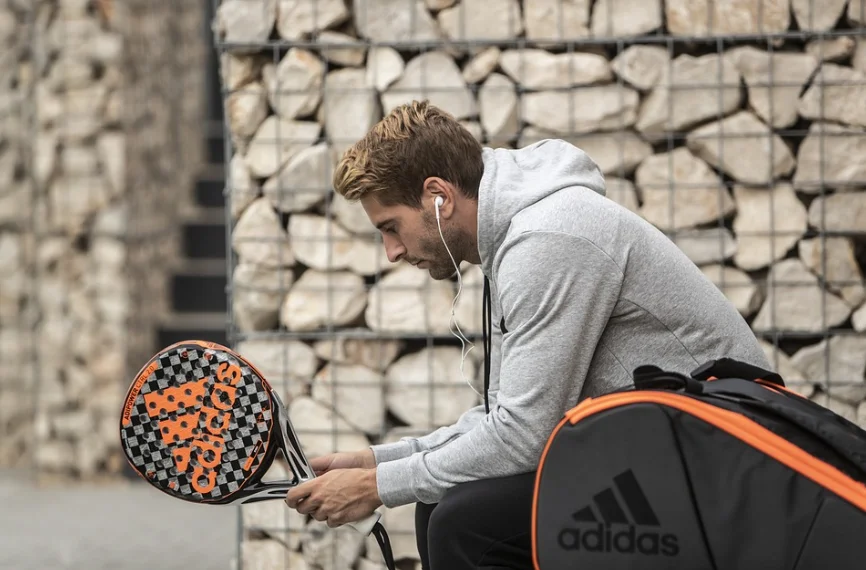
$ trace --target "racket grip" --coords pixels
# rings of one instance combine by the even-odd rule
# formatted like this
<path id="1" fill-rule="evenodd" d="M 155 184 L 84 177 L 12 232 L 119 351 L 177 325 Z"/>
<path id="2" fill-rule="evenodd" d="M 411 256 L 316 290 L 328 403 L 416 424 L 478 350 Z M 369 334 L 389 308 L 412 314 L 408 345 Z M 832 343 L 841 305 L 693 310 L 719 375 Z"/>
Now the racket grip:
<path id="1" fill-rule="evenodd" d="M 374 513 L 365 519 L 351 523 L 346 524 L 365 536 L 369 536 L 375 525 L 381 517 L 380 513 L 374 510 Z"/>

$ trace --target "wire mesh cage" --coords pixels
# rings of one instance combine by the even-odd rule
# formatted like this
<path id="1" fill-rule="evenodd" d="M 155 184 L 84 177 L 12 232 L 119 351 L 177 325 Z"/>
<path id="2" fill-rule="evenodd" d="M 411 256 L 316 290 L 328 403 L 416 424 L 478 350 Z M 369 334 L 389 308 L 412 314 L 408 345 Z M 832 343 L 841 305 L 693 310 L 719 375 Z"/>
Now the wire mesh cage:
<path id="1" fill-rule="evenodd" d="M 117 420 L 124 393 L 135 370 L 156 351 L 156 329 L 168 309 L 168 275 L 177 262 L 178 218 L 200 158 L 199 110 L 185 93 L 201 93 L 202 57 L 205 47 L 203 11 L 192 5 L 167 1 L 53 0 L 27 1 L 0 1 L 0 258 L 0 361 L 0 467 L 22 469 L 37 477 L 88 479 L 119 476 L 125 466 L 118 447 Z"/>
<path id="2" fill-rule="evenodd" d="M 333 194 L 332 174 L 340 155 L 397 105 L 424 98 L 453 115 L 485 146 L 518 148 L 546 138 L 562 138 L 587 151 L 605 174 L 608 197 L 643 217 L 667 235 L 723 291 L 755 332 L 775 368 L 801 393 L 866 427 L 866 310 L 863 272 L 866 262 L 866 2 L 860 0 L 370 0 L 214 0 L 214 42 L 219 55 L 225 116 L 230 340 L 237 349 L 259 365 L 287 401 L 302 445 L 311 456 L 356 449 L 449 425 L 478 401 L 481 347 L 472 350 L 461 373 L 461 345 L 449 331 L 456 284 L 386 258 L 380 237 L 360 206 Z M 334 531 L 279 504 L 243 506 L 239 567 L 379 568 L 378 548 L 349 531 Z M 466 264 L 456 314 L 461 330 L 477 343 L 481 330 L 481 272 Z M 385 521 L 403 568 L 417 567 L 412 505 L 386 510 Z"/>

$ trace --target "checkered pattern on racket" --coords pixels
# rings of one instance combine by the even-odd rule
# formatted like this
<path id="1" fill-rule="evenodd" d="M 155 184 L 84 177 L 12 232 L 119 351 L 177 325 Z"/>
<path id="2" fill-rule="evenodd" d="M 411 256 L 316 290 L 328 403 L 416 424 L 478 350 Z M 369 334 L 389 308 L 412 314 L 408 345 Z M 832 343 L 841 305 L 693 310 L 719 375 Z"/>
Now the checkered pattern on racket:
<path id="1" fill-rule="evenodd" d="M 168 493 L 184 498 L 200 500 L 217 499 L 236 491 L 257 467 L 267 451 L 268 435 L 272 423 L 269 397 L 257 375 L 248 365 L 224 353 L 206 350 L 194 345 L 182 345 L 155 356 L 151 361 L 156 367 L 142 386 L 135 400 L 129 425 L 122 429 L 123 444 L 133 464 L 141 473 Z M 232 366 L 239 370 L 239 374 L 232 372 Z"/>

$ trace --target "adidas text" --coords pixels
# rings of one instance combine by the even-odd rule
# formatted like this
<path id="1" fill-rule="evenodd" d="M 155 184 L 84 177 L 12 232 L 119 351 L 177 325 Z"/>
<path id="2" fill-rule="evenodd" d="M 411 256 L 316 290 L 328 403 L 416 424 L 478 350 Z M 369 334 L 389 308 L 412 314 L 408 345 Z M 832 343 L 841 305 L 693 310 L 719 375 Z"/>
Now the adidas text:
<path id="1" fill-rule="evenodd" d="M 648 532 L 638 533 L 635 525 L 629 525 L 627 530 L 614 530 L 610 526 L 600 523 L 594 528 L 589 527 L 579 528 L 565 528 L 558 534 L 558 542 L 561 548 L 568 550 L 581 550 L 589 552 L 617 552 L 627 554 L 637 553 L 652 556 L 658 555 L 671 556 L 677 556 L 679 552 L 678 539 L 676 535 L 668 533 Z"/>

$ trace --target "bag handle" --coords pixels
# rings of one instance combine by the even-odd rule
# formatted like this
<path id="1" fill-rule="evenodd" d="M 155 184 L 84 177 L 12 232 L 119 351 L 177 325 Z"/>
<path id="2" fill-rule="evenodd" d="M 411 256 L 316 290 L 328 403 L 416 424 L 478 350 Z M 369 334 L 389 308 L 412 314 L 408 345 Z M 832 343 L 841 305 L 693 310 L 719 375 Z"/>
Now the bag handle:
<path id="1" fill-rule="evenodd" d="M 736 378 L 725 378 L 704 384 L 703 389 L 704 394 L 726 396 L 750 400 L 791 421 L 828 444 L 839 454 L 855 465 L 866 475 L 866 432 L 857 425 L 810 400 L 790 394 L 776 391 L 747 380 Z"/>
<path id="2" fill-rule="evenodd" d="M 779 374 L 732 358 L 725 357 L 706 362 L 695 370 L 691 372 L 691 376 L 700 380 L 708 381 L 712 378 L 737 378 L 754 381 L 760 379 L 780 386 L 785 387 L 784 380 Z"/>

